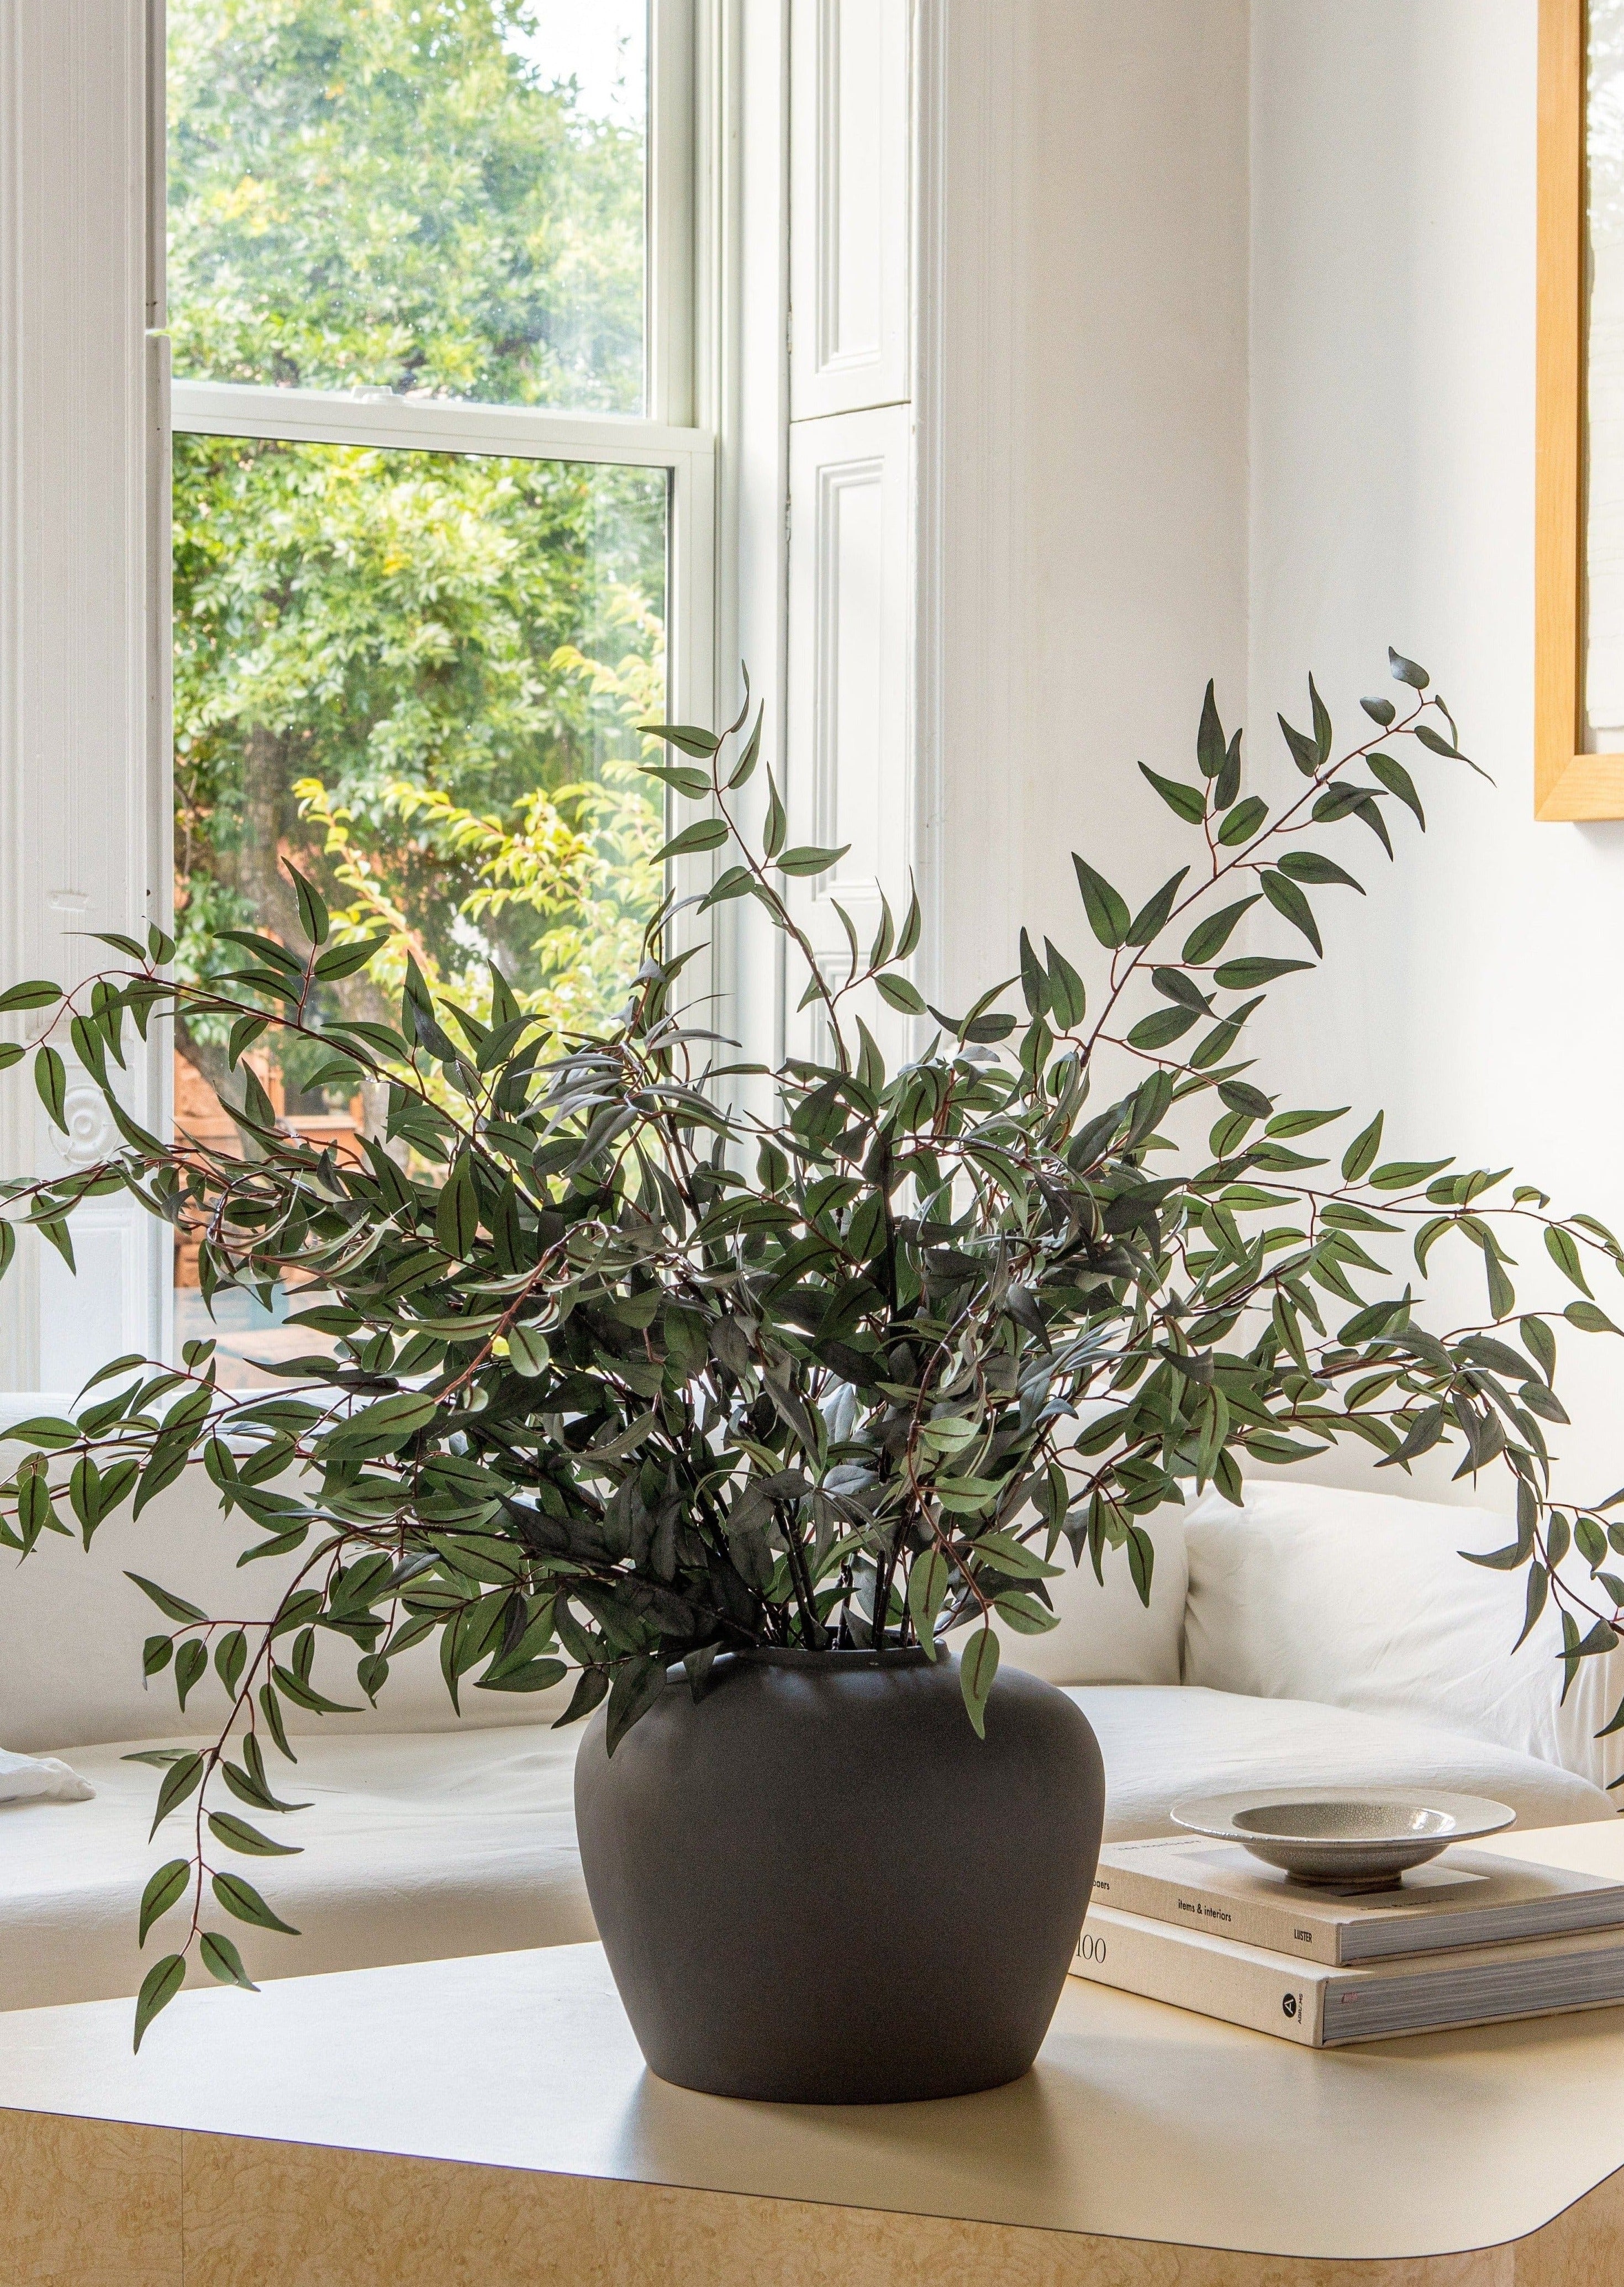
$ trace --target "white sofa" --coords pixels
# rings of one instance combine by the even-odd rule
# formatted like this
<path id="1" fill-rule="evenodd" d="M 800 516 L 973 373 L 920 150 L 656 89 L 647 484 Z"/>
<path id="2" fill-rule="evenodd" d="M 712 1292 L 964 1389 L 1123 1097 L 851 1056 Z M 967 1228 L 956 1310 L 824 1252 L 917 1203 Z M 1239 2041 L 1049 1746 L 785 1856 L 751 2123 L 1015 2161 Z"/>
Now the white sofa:
<path id="1" fill-rule="evenodd" d="M 1150 1610 L 1139 1606 L 1119 1557 L 1101 1589 L 1087 1567 L 1055 1584 L 1062 1626 L 1042 1638 L 1010 1638 L 1004 1653 L 1071 1690 L 1100 1736 L 1108 1781 L 1107 1833 L 1119 1839 L 1168 1831 L 1169 1805 L 1182 1795 L 1253 1784 L 1423 1784 L 1486 1794 L 1510 1803 L 1525 1826 L 1612 1817 L 1605 1783 L 1624 1769 L 1624 1740 L 1594 1738 L 1617 1701 L 1623 1654 L 1587 1663 L 1564 1708 L 1552 1619 L 1513 1658 L 1521 1581 L 1466 1565 L 1454 1552 L 1502 1541 L 1504 1526 L 1480 1513 L 1287 1482 L 1253 1484 L 1242 1513 L 1212 1499 L 1153 1521 L 1157 1555 Z M 593 1935 L 574 1843 L 570 1788 L 579 1730 L 549 1728 L 558 1705 L 464 1690 L 463 1719 L 452 1715 L 430 1647 L 400 1663 L 375 1714 L 305 1720 L 293 1766 L 269 1755 L 277 1792 L 310 1808 L 267 1825 L 304 1853 L 248 1868 L 300 1939 L 232 1926 L 252 1974 L 266 1977 L 575 1941 Z M 121 1568 L 147 1572 L 222 1615 L 247 1618 L 269 1607 L 265 1567 L 235 1570 L 240 1534 L 194 1492 L 104 1530 L 91 1560 L 59 1540 L 0 1573 L 0 1746 L 59 1755 L 96 1790 L 92 1800 L 0 1804 L 0 2009 L 132 1993 L 154 1952 L 135 1948 L 135 1906 L 148 1872 L 188 1846 L 180 1813 L 148 1843 L 156 1773 L 122 1759 L 134 1747 L 186 1737 L 218 1694 L 208 1682 L 180 1720 L 168 1675 L 141 1688 L 139 1642 L 161 1623 Z M 345 1694 L 341 1659 L 324 1652 L 317 1677 L 335 1698 Z"/>

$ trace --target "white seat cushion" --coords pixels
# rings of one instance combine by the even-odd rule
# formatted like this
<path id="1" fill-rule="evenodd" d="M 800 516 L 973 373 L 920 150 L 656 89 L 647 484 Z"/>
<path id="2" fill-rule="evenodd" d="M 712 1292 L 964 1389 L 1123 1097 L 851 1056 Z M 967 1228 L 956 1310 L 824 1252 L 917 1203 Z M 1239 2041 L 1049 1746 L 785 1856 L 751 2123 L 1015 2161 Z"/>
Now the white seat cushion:
<path id="1" fill-rule="evenodd" d="M 573 1763 L 583 1726 L 298 1738 L 297 1766 L 269 1759 L 274 1791 L 311 1808 L 254 1820 L 274 1839 L 305 1846 L 299 1857 L 230 1860 L 303 1935 L 297 1940 L 228 1923 L 251 1974 L 261 1979 L 590 1940 L 596 1933 L 580 1869 L 573 1813 Z M 1435 1785 L 1509 1802 L 1525 1826 L 1612 1817 L 1608 1798 L 1571 1773 L 1456 1735 L 1327 1707 L 1165 1686 L 1072 1687 L 1100 1739 L 1107 1777 L 1107 1836 L 1113 1840 L 1169 1832 L 1168 1807 L 1183 1795 L 1294 1781 Z M 162 1923 L 138 1952 L 134 1930 L 140 1892 L 153 1870 L 189 1848 L 188 1805 L 147 1841 L 158 1773 L 108 1745 L 77 1751 L 74 1764 L 97 1791 L 91 1802 L 14 1802 L 0 1808 L 0 2010 L 132 1994 L 166 1943 Z"/>
<path id="2" fill-rule="evenodd" d="M 1565 1703 L 1561 1698 L 1561 1626 L 1551 1606 L 1514 1656 L 1525 1608 L 1526 1578 L 1470 1564 L 1458 1552 L 1501 1547 L 1515 1539 L 1514 1526 L 1488 1511 L 1282 1479 L 1248 1482 L 1242 1509 L 1213 1496 L 1192 1510 L 1186 1527 L 1189 1573 L 1184 1679 L 1220 1691 L 1317 1701 L 1438 1725 L 1557 1763 L 1604 1786 L 1624 1773 L 1624 1732 L 1596 1738 L 1624 1696 L 1624 1648 L 1583 1661 Z M 1564 1570 L 1580 1588 L 1588 1587 L 1588 1571 L 1572 1551 Z"/>
<path id="3" fill-rule="evenodd" d="M 1612 1819 L 1613 1808 L 1606 1794 L 1573 1774 L 1505 1748 L 1436 1728 L 1297 1700 L 1244 1697 L 1188 1686 L 1181 1688 L 1073 1688 L 1068 1694 L 1083 1709 L 1099 1738 L 1106 1777 L 1106 1840 L 1121 1840 L 1174 1832 L 1168 1812 L 1181 1797 L 1287 1784 L 1426 1787 L 1484 1795 L 1509 1805 L 1525 1828 Z"/>
<path id="4" fill-rule="evenodd" d="M 242 1872 L 303 1935 L 295 1940 L 228 1919 L 208 1900 L 206 1926 L 225 1927 L 257 1979 L 591 1940 L 596 1933 L 580 1870 L 573 1812 L 573 1765 L 583 1725 L 556 1733 L 546 1727 L 296 1739 L 297 1765 L 267 1756 L 273 1792 L 312 1807 L 295 1815 L 252 1814 L 222 1792 L 222 1805 L 248 1816 L 276 1840 L 303 1845 L 299 1857 L 244 1859 L 209 1845 L 210 1861 Z M 75 1751 L 74 1766 L 97 1790 L 91 1802 L 12 1802 L 0 1808 L 0 2010 L 134 1994 L 171 1927 L 184 1927 L 184 1906 L 136 1949 L 136 1917 L 144 1884 L 158 1865 L 190 1848 L 192 1805 L 183 1806 L 147 1844 L 159 1772 L 120 1760 L 127 1748 L 109 1745 Z"/>

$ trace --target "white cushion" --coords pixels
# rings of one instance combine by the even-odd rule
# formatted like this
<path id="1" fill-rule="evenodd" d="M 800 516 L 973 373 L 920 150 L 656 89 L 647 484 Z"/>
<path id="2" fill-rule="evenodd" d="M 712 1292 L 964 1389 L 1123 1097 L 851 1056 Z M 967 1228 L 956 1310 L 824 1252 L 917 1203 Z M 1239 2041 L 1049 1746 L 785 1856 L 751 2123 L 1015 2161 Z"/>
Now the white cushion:
<path id="1" fill-rule="evenodd" d="M 0 1751 L 0 1803 L 36 1800 L 78 1801 L 92 1799 L 95 1790 L 61 1761 L 52 1758 L 38 1758 Z"/>
<path id="2" fill-rule="evenodd" d="M 1073 1688 L 1069 1693 L 1088 1716 L 1100 1741 L 1106 1783 L 1106 1840 L 1129 1840 L 1175 1832 L 1168 1813 L 1180 1798 L 1289 1784 L 1430 1788 L 1478 1794 L 1509 1805 L 1525 1828 L 1612 1819 L 1612 1807 L 1606 1795 L 1574 1774 L 1488 1743 L 1439 1729 L 1294 1699 L 1246 1697 L 1185 1685 L 1183 1689 Z"/>
<path id="3" fill-rule="evenodd" d="M 137 1520 L 126 1508 L 100 1527 L 88 1556 L 75 1539 L 48 1532 L 26 1560 L 0 1550 L 0 1738 L 19 1751 L 63 1750 L 114 1739 L 139 1743 L 224 1720 L 226 1704 L 212 1672 L 192 1693 L 185 1716 L 178 1709 L 172 1668 L 143 1682 L 142 1642 L 170 1626 L 125 1573 L 138 1572 L 178 1593 L 214 1616 L 267 1618 L 303 1556 L 237 1563 L 239 1555 L 265 1538 L 240 1515 L 224 1516 L 212 1486 L 200 1469 L 161 1495 Z M 317 1650 L 316 1680 L 332 1700 L 360 1705 L 362 1713 L 322 1717 L 285 1706 L 289 1730 L 323 1735 L 430 1730 L 458 1726 L 440 1670 L 438 1637 L 395 1660 L 374 1713 L 355 1685 L 356 1648 L 323 1634 Z M 541 1698 L 465 1686 L 461 1693 L 463 1728 L 551 1722 L 568 1700 L 567 1688 Z"/>
<path id="4" fill-rule="evenodd" d="M 210 1851 L 211 1860 L 243 1871 L 300 1938 L 228 1924 L 251 1975 L 260 1979 L 590 1940 L 596 1934 L 575 1849 L 573 1763 L 584 1725 L 560 1731 L 538 1729 L 298 1738 L 297 1765 L 268 1753 L 273 1788 L 281 1799 L 312 1805 L 296 1815 L 247 1814 L 275 1840 L 304 1846 L 300 1856 L 250 1860 Z M 171 1926 L 161 1922 L 139 1952 L 136 1917 L 144 1884 L 159 1865 L 189 1848 L 189 1805 L 147 1840 L 160 1773 L 121 1760 L 124 1747 L 105 1745 L 74 1758 L 97 1792 L 86 1804 L 13 1803 L 0 1809 L 0 2010 L 134 1994 Z"/>
<path id="5" fill-rule="evenodd" d="M 1583 1661 L 1565 1705 L 1561 1705 L 1560 1624 L 1550 1608 L 1514 1658 L 1524 1608 L 1526 1579 L 1469 1564 L 1458 1552 L 1494 1549 L 1515 1537 L 1507 1521 L 1485 1511 L 1289 1481 L 1251 1481 L 1241 1510 L 1216 1498 L 1201 1502 L 1187 1519 L 1189 1593 L 1185 1634 L 1184 1680 L 1224 1691 L 1327 1702 L 1377 1713 L 1409 1715 L 1542 1758 L 1604 1785 L 1624 1772 L 1624 1735 L 1596 1738 L 1624 1695 L 1624 1650 Z"/>
<path id="6" fill-rule="evenodd" d="M 1107 1549 L 1102 1558 L 1103 1586 L 1085 1552 L 1081 1564 L 1073 1565 L 1068 1544 L 1062 1540 L 1054 1559 L 1062 1573 L 1046 1584 L 1059 1621 L 1057 1626 L 1041 1634 L 1024 1634 L 997 1621 L 1001 1663 L 1020 1667 L 1057 1684 L 1089 1683 L 1178 1684 L 1188 1574 L 1182 1510 L 1170 1506 L 1143 1521 L 1154 1549 L 1149 1606 L 1143 1605 L 1134 1587 L 1125 1551 Z M 964 1638 L 955 1635 L 955 1648 L 962 1650 Z"/>

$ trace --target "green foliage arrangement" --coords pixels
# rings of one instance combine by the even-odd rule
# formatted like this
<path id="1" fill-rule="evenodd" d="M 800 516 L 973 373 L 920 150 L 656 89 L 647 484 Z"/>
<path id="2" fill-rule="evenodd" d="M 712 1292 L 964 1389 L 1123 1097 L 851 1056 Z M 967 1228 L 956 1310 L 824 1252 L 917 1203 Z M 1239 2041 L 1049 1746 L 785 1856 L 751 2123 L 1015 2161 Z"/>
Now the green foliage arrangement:
<path id="1" fill-rule="evenodd" d="M 0 1495 L 0 1539 L 27 1555 L 51 1531 L 83 1535 L 201 1465 L 250 1539 L 241 1562 L 289 1558 L 292 1576 L 262 1627 L 215 1621 L 172 1587 L 140 1580 L 166 1624 L 147 1644 L 147 1674 L 172 1674 L 181 1710 L 210 1681 L 225 1700 L 211 1745 L 163 1749 L 154 1829 L 185 1811 L 192 1840 L 147 1885 L 140 1934 L 179 1909 L 186 1927 L 142 1986 L 136 2038 L 200 1960 L 218 1978 L 246 1982 L 237 1949 L 208 1914 L 286 1927 L 230 1859 L 283 1849 L 242 1814 L 279 1812 L 264 1750 L 291 1755 L 284 1710 L 334 1711 L 340 1659 L 375 1701 L 404 1650 L 436 1635 L 447 1688 L 530 1693 L 575 1678 L 565 1722 L 605 1704 L 612 1748 L 685 1670 L 693 1690 L 728 1647 L 939 1646 L 968 1626 L 959 1669 L 968 1721 L 983 1728 L 1002 1625 L 1044 1630 L 1058 1561 L 1124 1563 L 1149 1596 L 1148 1513 L 1209 1484 L 1238 1500 L 1244 1459 L 1298 1462 L 1351 1436 L 1398 1468 L 1452 1442 L 1465 1472 L 1502 1465 L 1516 1484 L 1516 1539 L 1475 1561 L 1526 1572 L 1529 1626 L 1550 1597 L 1561 1609 L 1568 1670 L 1617 1641 L 1611 1508 L 1556 1501 L 1543 1425 L 1560 1422 L 1555 1324 L 1616 1333 L 1589 1292 L 1593 1269 L 1624 1265 L 1618 1239 L 1588 1216 L 1561 1217 L 1502 1172 L 1384 1159 L 1379 1112 L 1332 1158 L 1298 1148 L 1346 1114 L 1279 1106 L 1235 1054 L 1265 990 L 1320 954 L 1315 896 L 1359 885 L 1320 845 L 1423 812 L 1406 761 L 1463 765 L 1454 720 L 1417 666 L 1392 658 L 1404 703 L 1363 701 L 1376 733 L 1335 758 L 1331 719 L 1311 684 L 1311 728 L 1281 727 L 1300 779 L 1275 802 L 1243 788 L 1240 733 L 1226 736 L 1208 686 L 1192 779 L 1144 775 L 1192 832 L 1197 857 L 1137 904 L 1081 856 L 1075 862 L 1098 975 L 1021 938 L 1018 977 L 959 1017 L 928 1008 L 904 970 L 921 930 L 917 899 L 834 977 L 819 966 L 788 902 L 787 882 L 827 872 L 841 852 L 786 845 L 786 811 L 769 769 L 760 844 L 740 833 L 736 804 L 761 763 L 761 724 L 657 729 L 672 758 L 646 767 L 697 814 L 660 855 L 712 852 L 717 871 L 700 910 L 750 898 L 800 956 L 829 1048 L 772 1072 L 769 1114 L 729 1108 L 739 1064 L 685 1014 L 668 900 L 615 1023 L 598 1033 L 551 1034 L 493 972 L 484 1018 L 406 969 L 397 1025 L 313 1017 L 323 985 L 369 957 L 368 942 L 335 943 L 324 901 L 296 874 L 302 942 L 232 931 L 232 973 L 203 983 L 168 975 L 169 939 L 106 938 L 122 962 L 76 987 L 14 985 L 0 1008 L 40 1011 L 32 1074 L 49 1116 L 63 1120 L 66 1045 L 98 1082 L 124 1141 L 115 1158 L 56 1178 L 4 1183 L 0 1258 L 28 1223 L 71 1259 L 71 1219 L 83 1200 L 122 1191 L 198 1240 L 203 1295 L 289 1285 L 313 1347 L 271 1391 L 222 1391 L 208 1341 L 170 1367 L 124 1357 L 97 1373 L 75 1414 L 12 1431 L 28 1451 Z M 143 1134 L 118 1100 L 125 1048 L 163 1014 L 227 1025 L 244 1156 Z M 281 1128 L 243 1056 L 267 1030 L 307 1041 L 343 1078 L 387 1089 L 387 1135 L 351 1166 Z M 1488 1293 L 1483 1323 L 1436 1333 L 1382 1256 L 1403 1243 L 1419 1271 L 1446 1239 L 1480 1255 Z M 1518 1315 L 1507 1239 L 1520 1230 L 1545 1250 L 1575 1299 Z M 860 1010 L 883 1002 L 913 1022 L 918 1049 L 891 1071 Z M 1232 949 L 1248 916 L 1287 931 L 1284 953 Z M 1560 1568 L 1576 1543 L 1594 1588 Z"/>

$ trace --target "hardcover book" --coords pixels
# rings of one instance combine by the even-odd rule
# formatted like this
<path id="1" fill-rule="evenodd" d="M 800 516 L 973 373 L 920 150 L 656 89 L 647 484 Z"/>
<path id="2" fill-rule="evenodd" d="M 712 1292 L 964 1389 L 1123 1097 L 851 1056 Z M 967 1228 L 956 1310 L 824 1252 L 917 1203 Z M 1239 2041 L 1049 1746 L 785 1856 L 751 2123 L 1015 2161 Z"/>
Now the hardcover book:
<path id="1" fill-rule="evenodd" d="M 1482 1944 L 1494 1944 L 1624 1926 L 1624 1882 L 1499 1856 L 1491 1850 L 1458 1845 L 1406 1874 L 1398 1888 L 1360 1895 L 1297 1884 L 1259 1862 L 1238 1844 L 1183 1835 L 1111 1845 L 1102 1850 L 1094 1887 L 1094 1903 L 1332 1966 Z"/>
<path id="2" fill-rule="evenodd" d="M 1602 2006 L 1624 2000 L 1624 1930 L 1588 1931 L 1556 1938 L 1400 1958 L 1342 1968 L 1299 1959 L 1192 1929 L 1097 1905 L 1085 1919 L 1074 1973 L 1096 1982 L 1317 2048 L 1509 2019 Z"/>

